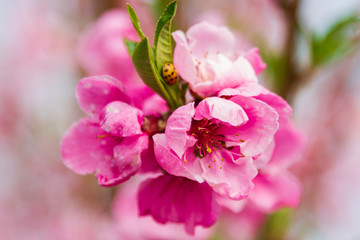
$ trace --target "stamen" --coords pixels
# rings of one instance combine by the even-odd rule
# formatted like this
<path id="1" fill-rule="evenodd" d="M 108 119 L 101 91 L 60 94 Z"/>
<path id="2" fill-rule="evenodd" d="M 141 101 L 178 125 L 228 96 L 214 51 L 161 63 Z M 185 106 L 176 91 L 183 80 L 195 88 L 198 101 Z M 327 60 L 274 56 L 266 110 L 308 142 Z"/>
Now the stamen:
<path id="1" fill-rule="evenodd" d="M 231 154 L 237 155 L 235 156 L 245 157 L 245 155 L 241 153 L 239 153 L 231 152 Z"/>
<path id="2" fill-rule="evenodd" d="M 107 134 L 103 135 L 99 135 L 98 134 L 97 139 L 100 139 L 105 138 L 110 136 L 110 134 Z"/>

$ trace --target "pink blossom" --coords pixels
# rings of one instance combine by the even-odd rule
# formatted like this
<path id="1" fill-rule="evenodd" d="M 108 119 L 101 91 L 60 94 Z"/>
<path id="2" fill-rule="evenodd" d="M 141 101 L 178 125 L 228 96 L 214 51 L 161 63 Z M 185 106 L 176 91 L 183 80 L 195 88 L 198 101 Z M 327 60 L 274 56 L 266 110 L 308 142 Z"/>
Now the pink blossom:
<path id="1" fill-rule="evenodd" d="M 255 187 L 249 196 L 248 203 L 254 206 L 259 211 L 269 213 L 277 210 L 282 207 L 296 207 L 299 203 L 301 192 L 300 183 L 287 169 L 294 164 L 301 154 L 304 148 L 304 136 L 294 128 L 291 119 L 292 109 L 281 97 L 271 92 L 257 84 L 251 83 L 245 83 L 235 89 L 224 89 L 218 95 L 225 96 L 231 100 L 240 96 L 247 96 L 255 99 L 260 100 L 269 106 L 277 112 L 279 116 L 279 127 L 270 143 L 262 153 L 254 157 L 254 164 L 260 172 L 253 181 Z M 230 209 L 235 209 L 238 203 L 231 203 Z"/>
<path id="2" fill-rule="evenodd" d="M 150 215 L 158 222 L 164 224 L 168 222 L 180 223 L 184 223 L 186 232 L 193 235 L 195 226 L 200 225 L 206 227 L 208 227 L 214 224 L 218 218 L 220 213 L 220 207 L 216 201 L 216 195 L 209 185 L 205 183 L 200 183 L 181 177 L 165 174 L 155 178 L 151 178 L 141 183 L 138 195 L 139 203 L 139 212 L 141 216 Z"/>
<path id="3" fill-rule="evenodd" d="M 122 101 L 130 99 L 123 90 L 120 82 L 113 78 L 106 76 L 100 76 L 81 79 L 77 87 L 77 96 L 80 107 L 91 117 L 82 119 L 71 126 L 65 134 L 62 140 L 61 147 L 62 157 L 65 165 L 78 174 L 87 174 L 95 172 L 100 186 L 112 186 L 125 181 L 139 170 L 141 165 L 140 155 L 148 146 L 148 135 L 142 131 L 142 126 L 144 119 L 142 111 Z"/>
<path id="4" fill-rule="evenodd" d="M 146 178 L 151 176 L 147 175 L 142 176 L 138 175 L 122 185 L 117 193 L 113 203 L 113 213 L 115 220 L 119 239 L 157 239 L 161 240 L 172 239 L 176 240 L 187 239 L 195 239 L 199 240 L 204 239 L 208 239 L 211 235 L 214 229 L 206 229 L 200 226 L 196 226 L 194 236 L 190 236 L 185 230 L 182 223 L 168 222 L 164 224 L 159 223 L 150 216 L 139 216 L 139 213 L 137 201 L 137 194 L 140 183 Z M 161 204 L 164 204 L 163 209 L 167 206 L 169 206 L 169 202 L 164 202 L 164 200 L 160 198 Z M 193 198 L 189 193 L 185 196 L 181 195 L 181 199 Z M 141 201 L 148 201 L 152 199 L 138 199 Z M 145 191 L 149 190 L 152 191 L 152 188 L 146 188 Z M 180 193 L 181 188 L 175 189 Z M 161 191 L 166 191 L 166 189 L 158 189 Z M 181 200 L 176 195 L 176 200 Z M 210 199 L 204 199 L 206 203 Z M 149 180 L 158 182 L 153 179 Z M 150 177 L 154 178 L 157 176 L 152 176 Z M 168 178 L 160 178 L 165 180 Z M 191 184 L 187 184 L 187 186 L 191 186 Z M 154 204 L 158 206 L 158 202 Z M 179 181 L 182 178 L 178 178 Z M 198 185 L 196 182 L 194 185 Z M 213 209 L 207 209 L 210 211 Z"/>
<path id="5" fill-rule="evenodd" d="M 262 71 L 266 66 L 262 61 L 256 48 L 251 49 L 248 51 L 236 51 L 238 48 L 233 34 L 225 27 L 219 27 L 206 22 L 202 22 L 193 26 L 187 31 L 186 35 L 181 31 L 177 31 L 172 34 L 176 42 L 176 46 L 174 52 L 174 64 L 182 78 L 189 83 L 191 89 L 203 97 L 216 95 L 221 90 L 225 88 L 231 88 L 239 86 L 243 82 L 257 82 L 256 75 Z"/>
<path id="6" fill-rule="evenodd" d="M 153 136 L 155 147 L 155 154 L 161 167 L 169 173 L 178 176 L 182 176 L 200 182 L 206 181 L 217 193 L 231 199 L 241 199 L 247 196 L 253 187 L 252 179 L 256 176 L 257 172 L 253 164 L 253 158 L 263 152 L 271 142 L 278 127 L 278 115 L 275 110 L 265 103 L 251 97 L 237 96 L 228 100 L 223 98 L 213 97 L 207 98 L 199 103 L 195 109 L 194 103 L 190 103 L 175 110 L 168 120 L 165 134 L 158 134 Z"/>

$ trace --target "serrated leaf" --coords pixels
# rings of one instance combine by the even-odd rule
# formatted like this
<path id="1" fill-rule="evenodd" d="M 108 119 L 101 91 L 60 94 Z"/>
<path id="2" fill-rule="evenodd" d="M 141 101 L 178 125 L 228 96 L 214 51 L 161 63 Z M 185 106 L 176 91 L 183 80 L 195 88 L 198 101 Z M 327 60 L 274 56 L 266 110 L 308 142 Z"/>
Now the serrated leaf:
<path id="1" fill-rule="evenodd" d="M 130 56 L 132 56 L 133 53 L 138 43 L 139 42 L 134 42 L 125 38 L 123 39 L 128 51 Z"/>
<path id="2" fill-rule="evenodd" d="M 140 38 L 143 39 L 145 38 L 145 36 L 142 31 L 140 25 L 137 15 L 133 8 L 127 3 L 126 6 L 127 4 L 127 9 L 131 20 L 134 27 Z"/>
<path id="3" fill-rule="evenodd" d="M 156 65 L 160 70 L 165 63 L 172 63 L 173 60 L 171 42 L 172 41 L 171 34 L 171 22 L 175 15 L 177 7 L 177 0 L 169 4 L 164 11 L 164 12 L 159 19 L 157 23 L 154 40 L 155 51 L 156 61 Z"/>
<path id="4" fill-rule="evenodd" d="M 155 92 L 165 99 L 171 109 L 176 109 L 179 105 L 177 100 L 167 85 L 163 81 L 156 68 L 154 58 L 153 51 L 150 45 L 147 36 L 142 41 L 138 43 L 132 55 L 132 60 L 136 70 L 138 74 L 146 85 L 148 86 Z"/>

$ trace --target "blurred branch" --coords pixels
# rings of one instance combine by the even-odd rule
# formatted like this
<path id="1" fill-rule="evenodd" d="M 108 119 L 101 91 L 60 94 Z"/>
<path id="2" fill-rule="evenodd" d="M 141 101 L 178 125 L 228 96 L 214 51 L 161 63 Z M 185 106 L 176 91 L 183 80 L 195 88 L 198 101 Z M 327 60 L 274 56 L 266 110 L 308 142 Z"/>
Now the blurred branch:
<path id="1" fill-rule="evenodd" d="M 284 55 L 284 77 L 277 87 L 279 93 L 282 97 L 286 98 L 292 86 L 298 81 L 299 77 L 297 73 L 296 63 L 294 57 L 296 53 L 296 37 L 298 29 L 297 12 L 299 0 L 276 0 L 277 4 L 283 11 L 287 20 L 288 26 L 287 36 Z"/>
<path id="2" fill-rule="evenodd" d="M 97 0 L 93 0 L 94 6 L 95 6 L 96 12 L 95 14 L 98 16 L 102 14 L 104 12 L 110 9 L 114 8 L 119 7 L 119 1 L 117 0 L 103 0 L 101 1 Z"/>

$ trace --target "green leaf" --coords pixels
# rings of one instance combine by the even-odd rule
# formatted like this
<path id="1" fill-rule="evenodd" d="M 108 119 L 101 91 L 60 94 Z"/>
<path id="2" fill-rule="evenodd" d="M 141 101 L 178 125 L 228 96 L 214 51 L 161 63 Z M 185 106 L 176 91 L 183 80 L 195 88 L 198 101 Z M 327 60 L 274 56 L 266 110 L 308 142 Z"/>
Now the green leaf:
<path id="1" fill-rule="evenodd" d="M 159 74 L 155 65 L 154 56 L 153 51 L 150 45 L 147 36 L 142 41 L 138 43 L 132 55 L 132 60 L 136 70 L 138 74 L 142 79 L 147 86 L 148 86 L 155 92 L 165 99 L 171 109 L 176 109 L 179 105 L 178 101 L 176 97 L 168 86 L 164 82 Z"/>
<path id="2" fill-rule="evenodd" d="M 177 0 L 169 4 L 166 8 L 163 13 L 158 20 L 155 32 L 154 43 L 155 48 L 156 64 L 161 72 L 162 66 L 166 63 L 172 63 L 173 61 L 171 42 L 172 41 L 171 34 L 171 22 L 175 15 L 177 7 Z"/>
<path id="3" fill-rule="evenodd" d="M 130 57 L 133 53 L 138 43 L 139 42 L 134 42 L 125 38 L 123 39 L 128 51 L 130 55 Z"/>
<path id="4" fill-rule="evenodd" d="M 322 37 L 315 34 L 312 35 L 311 52 L 313 66 L 317 66 L 333 61 L 346 55 L 351 52 L 353 45 L 352 39 L 355 34 L 353 30 L 354 24 L 359 23 L 360 19 L 356 17 L 351 16 L 339 22 L 332 26 L 328 32 Z"/>
<path id="5" fill-rule="evenodd" d="M 127 3 L 127 8 L 130 18 L 135 29 L 141 39 L 144 39 L 145 37 L 145 36 L 142 31 L 140 25 L 137 15 L 132 7 Z"/>
<path id="6" fill-rule="evenodd" d="M 285 239 L 285 237 L 291 222 L 293 214 L 293 210 L 289 208 L 284 208 L 268 216 L 264 224 L 262 230 L 258 231 L 258 235 L 256 239 L 267 240 L 274 240 Z"/>

